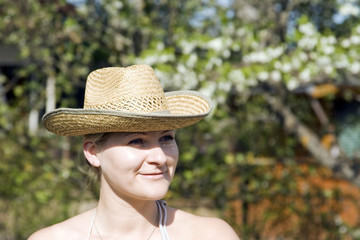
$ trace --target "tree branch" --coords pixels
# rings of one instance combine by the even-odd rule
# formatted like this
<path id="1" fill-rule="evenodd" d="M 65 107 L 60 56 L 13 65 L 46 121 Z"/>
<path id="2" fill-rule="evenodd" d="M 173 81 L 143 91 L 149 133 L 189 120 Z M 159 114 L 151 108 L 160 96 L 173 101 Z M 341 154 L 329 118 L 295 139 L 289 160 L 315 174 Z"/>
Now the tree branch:
<path id="1" fill-rule="evenodd" d="M 360 186 L 360 177 L 355 171 L 352 167 L 352 162 L 350 161 L 342 155 L 337 156 L 333 156 L 322 144 L 319 137 L 308 127 L 298 119 L 296 115 L 286 105 L 278 95 L 271 95 L 267 93 L 262 94 L 273 111 L 279 114 L 283 117 L 285 123 L 284 126 L 285 131 L 296 134 L 296 135 L 301 143 L 318 162 L 320 164 L 329 168 L 333 170 L 336 175 L 352 182 L 358 186 Z"/>

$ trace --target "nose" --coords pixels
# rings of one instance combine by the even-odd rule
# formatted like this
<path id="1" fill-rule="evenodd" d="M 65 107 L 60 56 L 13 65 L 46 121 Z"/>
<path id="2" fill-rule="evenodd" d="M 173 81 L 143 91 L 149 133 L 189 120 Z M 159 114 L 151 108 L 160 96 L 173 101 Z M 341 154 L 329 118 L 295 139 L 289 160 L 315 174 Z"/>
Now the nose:
<path id="1" fill-rule="evenodd" d="M 159 146 L 153 146 L 152 148 L 148 150 L 149 152 L 147 159 L 148 163 L 153 164 L 160 165 L 160 166 L 165 164 L 167 160 L 167 157 L 163 149 Z"/>

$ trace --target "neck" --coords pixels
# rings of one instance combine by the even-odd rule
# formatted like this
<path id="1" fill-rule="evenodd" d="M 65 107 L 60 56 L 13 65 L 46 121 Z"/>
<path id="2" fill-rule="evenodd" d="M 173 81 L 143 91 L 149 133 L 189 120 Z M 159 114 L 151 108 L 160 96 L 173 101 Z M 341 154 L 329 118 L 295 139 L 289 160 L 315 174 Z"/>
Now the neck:
<path id="1" fill-rule="evenodd" d="M 96 216 L 95 223 L 102 235 L 107 236 L 127 236 L 143 234 L 153 228 L 156 222 L 158 212 L 156 202 L 153 200 L 142 200 L 131 198 L 120 197 L 111 191 L 104 191 L 100 190 L 100 196 Z"/>

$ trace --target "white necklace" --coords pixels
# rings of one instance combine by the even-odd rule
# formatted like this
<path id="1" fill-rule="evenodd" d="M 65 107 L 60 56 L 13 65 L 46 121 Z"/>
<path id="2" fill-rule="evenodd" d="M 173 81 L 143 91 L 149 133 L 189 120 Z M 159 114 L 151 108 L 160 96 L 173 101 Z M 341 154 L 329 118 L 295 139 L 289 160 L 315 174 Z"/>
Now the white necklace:
<path id="1" fill-rule="evenodd" d="M 148 240 L 149 240 L 155 231 L 158 225 L 159 215 L 157 212 L 157 216 L 155 221 L 153 230 L 152 231 L 147 239 Z M 96 225 L 95 221 L 94 221 L 93 224 L 96 231 L 100 239 L 101 240 L 103 240 L 99 231 Z M 95 209 L 94 219 L 95 220 L 96 210 Z"/>

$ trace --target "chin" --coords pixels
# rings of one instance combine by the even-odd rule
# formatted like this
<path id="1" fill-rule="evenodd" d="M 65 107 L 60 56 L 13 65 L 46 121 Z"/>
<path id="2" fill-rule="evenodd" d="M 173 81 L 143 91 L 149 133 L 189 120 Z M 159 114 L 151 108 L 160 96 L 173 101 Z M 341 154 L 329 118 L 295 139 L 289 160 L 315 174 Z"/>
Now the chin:
<path id="1" fill-rule="evenodd" d="M 148 182 L 144 182 L 140 183 L 142 184 L 140 192 L 142 195 L 147 196 L 155 200 L 163 198 L 167 193 L 170 185 L 170 181 L 163 179 L 161 180 Z"/>
<path id="2" fill-rule="evenodd" d="M 167 189 L 158 189 L 148 190 L 143 192 L 143 198 L 147 199 L 148 200 L 159 200 L 165 197 L 168 191 L 168 187 L 165 188 Z"/>

